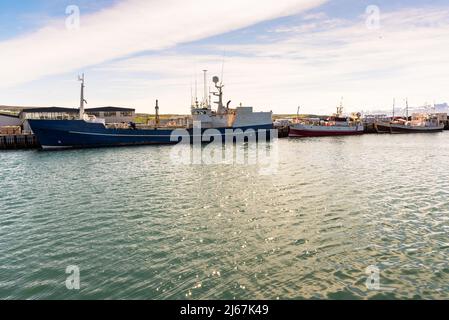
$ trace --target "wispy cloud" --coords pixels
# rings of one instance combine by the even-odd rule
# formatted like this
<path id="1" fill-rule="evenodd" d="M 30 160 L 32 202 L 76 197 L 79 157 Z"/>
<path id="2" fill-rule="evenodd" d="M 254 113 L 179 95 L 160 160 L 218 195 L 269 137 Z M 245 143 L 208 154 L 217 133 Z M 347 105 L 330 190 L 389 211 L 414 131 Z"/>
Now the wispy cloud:
<path id="1" fill-rule="evenodd" d="M 266 20 L 297 13 L 322 4 L 326 0 L 285 0 L 281 1 L 259 0 L 229 0 L 219 3 L 208 0 L 185 1 L 181 0 L 150 1 L 146 0 L 127 0 L 93 14 L 81 15 L 81 27 L 77 32 L 65 29 L 63 20 L 54 21 L 37 31 L 18 38 L 0 42 L 0 61 L 3 61 L 0 87 L 6 87 L 37 79 L 44 76 L 67 72 L 144 51 L 166 48 L 177 44 L 196 40 L 242 28 Z"/>
<path id="2" fill-rule="evenodd" d="M 341 96 L 345 97 L 346 105 L 353 110 L 382 108 L 391 105 L 392 97 L 402 98 L 409 97 L 412 104 L 419 105 L 427 101 L 442 101 L 447 99 L 446 81 L 449 70 L 449 8 L 431 8 L 426 10 L 406 9 L 383 13 L 381 17 L 381 28 L 377 30 L 366 29 L 364 14 L 354 21 L 336 19 L 321 15 L 316 17 L 318 26 L 305 33 L 302 24 L 279 26 L 285 28 L 283 32 L 268 32 L 269 41 L 226 45 L 227 53 L 225 71 L 226 93 L 234 98 L 236 102 L 246 102 L 281 113 L 294 112 L 297 105 L 303 105 L 303 110 L 309 112 L 330 112 L 338 103 Z M 177 110 L 182 110 L 188 103 L 188 82 L 192 83 L 193 66 L 206 66 L 217 74 L 221 74 L 221 46 L 205 48 L 216 50 L 217 54 L 191 55 L 182 52 L 173 54 L 155 55 L 133 58 L 107 65 L 97 71 L 119 74 L 138 73 L 157 74 L 159 78 L 150 81 L 126 82 L 132 86 L 151 88 L 152 93 Z M 181 88 L 185 94 L 183 98 L 184 106 L 173 93 Z M 308 25 L 312 19 L 306 19 L 303 24 Z M 137 106 L 143 101 L 135 100 Z"/>
<path id="3" fill-rule="evenodd" d="M 47 77 L 42 82 L 25 84 L 0 91 L 1 103 L 40 105 L 75 105 L 78 99 L 77 85 L 72 71 L 81 67 L 88 72 L 87 94 L 90 105 L 124 105 L 136 107 L 140 111 L 152 111 L 153 99 L 159 99 L 164 113 L 186 113 L 189 109 L 190 86 L 194 83 L 193 74 L 207 67 L 211 74 L 220 75 L 225 47 L 225 95 L 236 104 L 240 102 L 280 113 L 296 112 L 297 106 L 301 104 L 303 112 L 318 113 L 331 113 L 343 95 L 347 111 L 388 108 L 395 96 L 398 106 L 408 96 L 411 106 L 433 101 L 448 101 L 446 84 L 449 66 L 449 6 L 414 8 L 398 8 L 391 12 L 381 7 L 380 29 L 367 29 L 365 13 L 362 8 L 357 16 L 338 16 L 320 7 L 312 11 L 305 10 L 321 3 L 313 1 L 306 2 L 288 1 L 278 6 L 275 1 L 227 2 L 222 10 L 212 2 L 200 8 L 172 0 L 170 4 L 132 0 L 87 17 L 82 16 L 82 31 L 73 35 L 54 26 L 16 40 L 0 44 L 0 58 L 8 63 L 2 65 L 2 77 L 0 87 L 59 73 L 63 75 Z M 293 17 L 280 19 L 222 35 L 224 33 L 295 12 L 301 13 Z M 149 18 L 149 13 L 139 12 L 150 7 L 157 12 L 147 25 L 140 20 Z M 179 4 L 176 11 L 179 17 L 172 16 L 173 4 Z M 49 87 L 55 92 L 51 96 L 46 93 Z M 77 38 L 74 47 L 69 37 Z M 138 55 L 133 53 L 149 50 Z M 209 38 L 212 34 L 221 36 Z"/>

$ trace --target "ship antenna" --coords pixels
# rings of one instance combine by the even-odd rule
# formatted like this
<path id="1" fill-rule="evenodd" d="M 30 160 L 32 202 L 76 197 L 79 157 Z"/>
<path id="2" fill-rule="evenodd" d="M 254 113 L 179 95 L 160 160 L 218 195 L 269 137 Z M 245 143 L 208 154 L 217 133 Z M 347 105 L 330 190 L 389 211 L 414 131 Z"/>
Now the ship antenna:
<path id="1" fill-rule="evenodd" d="M 207 70 L 203 70 L 204 74 L 204 97 L 203 104 L 204 104 L 207 109 L 208 107 L 208 101 L 207 84 Z"/>
<path id="2" fill-rule="evenodd" d="M 392 120 L 394 120 L 395 116 L 395 97 L 393 100 L 393 109 L 392 116 Z"/>
<path id="3" fill-rule="evenodd" d="M 190 84 L 191 102 L 191 106 L 192 110 L 194 108 L 194 104 L 193 91 L 192 82 Z"/>
<path id="4" fill-rule="evenodd" d="M 80 102 L 80 114 L 79 114 L 81 121 L 84 117 L 84 103 L 88 104 L 84 97 L 84 90 L 85 86 L 84 82 L 85 78 L 84 77 L 84 73 L 80 76 L 78 76 L 78 81 L 82 82 L 81 83 L 81 87 Z"/>
<path id="5" fill-rule="evenodd" d="M 198 107 L 198 89 L 197 78 L 197 74 L 195 71 L 195 106 Z"/>
<path id="6" fill-rule="evenodd" d="M 224 73 L 224 68 L 225 60 L 226 52 L 224 49 L 223 54 L 222 68 L 221 73 L 221 81 L 220 85 L 223 85 Z"/>
<path id="7" fill-rule="evenodd" d="M 408 122 L 409 115 L 409 111 L 408 98 L 406 98 L 406 118 Z"/>
<path id="8" fill-rule="evenodd" d="M 208 109 L 211 105 L 211 100 L 212 102 L 211 93 L 211 89 L 209 85 L 208 103 Z"/>
<path id="9" fill-rule="evenodd" d="M 156 128 L 159 127 L 160 121 L 159 109 L 159 105 L 158 100 L 156 100 L 155 111 L 155 122 Z"/>
<path id="10" fill-rule="evenodd" d="M 340 106 L 341 107 L 337 108 L 337 116 L 341 116 L 343 108 L 343 97 L 341 97 Z"/>

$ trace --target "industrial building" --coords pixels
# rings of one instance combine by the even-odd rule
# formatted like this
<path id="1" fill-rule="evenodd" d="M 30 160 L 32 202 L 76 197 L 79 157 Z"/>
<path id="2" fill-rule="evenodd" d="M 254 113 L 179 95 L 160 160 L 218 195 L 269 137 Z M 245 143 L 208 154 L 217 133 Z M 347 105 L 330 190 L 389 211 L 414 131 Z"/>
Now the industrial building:
<path id="1" fill-rule="evenodd" d="M 133 121 L 135 117 L 135 109 L 115 107 L 101 107 L 97 108 L 88 108 L 84 110 L 88 115 L 92 115 L 100 119 L 104 119 L 106 123 L 120 123 L 124 122 L 128 123 Z"/>
<path id="2" fill-rule="evenodd" d="M 71 108 L 49 107 L 47 108 L 25 108 L 20 113 L 20 117 L 22 120 L 33 119 L 46 119 L 69 120 L 79 118 L 79 109 Z M 106 123 L 113 123 L 132 122 L 135 116 L 135 109 L 114 107 L 101 107 L 99 108 L 93 108 L 85 109 L 85 113 L 105 120 Z"/>

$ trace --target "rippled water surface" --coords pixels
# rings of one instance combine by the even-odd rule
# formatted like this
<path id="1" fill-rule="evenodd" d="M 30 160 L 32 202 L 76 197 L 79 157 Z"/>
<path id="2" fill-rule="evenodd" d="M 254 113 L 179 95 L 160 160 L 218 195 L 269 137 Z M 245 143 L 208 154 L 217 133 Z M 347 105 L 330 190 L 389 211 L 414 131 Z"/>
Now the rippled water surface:
<path id="1" fill-rule="evenodd" d="M 43 151 L 0 152 L 0 298 L 53 299 L 276 299 L 321 298 L 342 299 L 351 298 L 449 298 L 448 236 L 449 220 L 449 133 L 425 135 L 373 135 L 295 140 L 289 139 L 278 140 L 278 171 L 263 175 L 257 165 L 182 165 L 171 160 L 171 146 L 44 152 Z M 65 288 L 66 268 L 70 265 L 80 266 L 81 289 L 74 292 Z M 369 290 L 366 285 L 367 269 L 371 264 L 380 268 L 380 290 Z"/>

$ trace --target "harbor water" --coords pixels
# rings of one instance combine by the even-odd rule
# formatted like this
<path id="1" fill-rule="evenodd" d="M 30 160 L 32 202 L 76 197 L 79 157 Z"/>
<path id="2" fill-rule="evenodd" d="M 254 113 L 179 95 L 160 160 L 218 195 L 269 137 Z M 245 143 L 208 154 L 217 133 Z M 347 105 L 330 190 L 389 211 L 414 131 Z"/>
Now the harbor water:
<path id="1" fill-rule="evenodd" d="M 277 142 L 277 169 L 262 175 L 258 164 L 180 164 L 171 157 L 173 146 L 127 147 L 54 152 L 30 151 L 0 152 L 0 299 L 7 299 L 372 299 L 445 299 L 449 298 L 449 132 L 435 134 L 399 135 L 373 135 L 303 139 L 282 139 Z M 79 267 L 80 290 L 69 290 L 66 285 L 68 265 Z"/>

